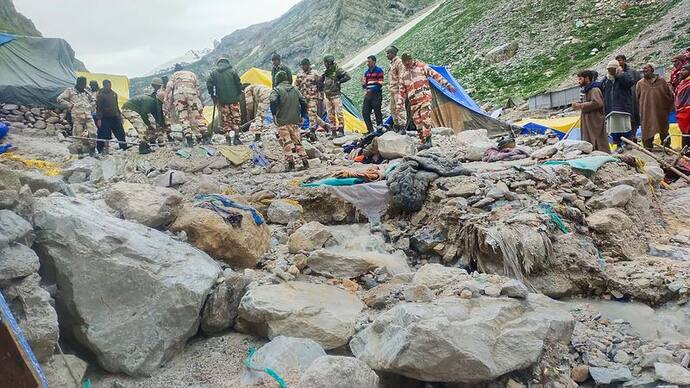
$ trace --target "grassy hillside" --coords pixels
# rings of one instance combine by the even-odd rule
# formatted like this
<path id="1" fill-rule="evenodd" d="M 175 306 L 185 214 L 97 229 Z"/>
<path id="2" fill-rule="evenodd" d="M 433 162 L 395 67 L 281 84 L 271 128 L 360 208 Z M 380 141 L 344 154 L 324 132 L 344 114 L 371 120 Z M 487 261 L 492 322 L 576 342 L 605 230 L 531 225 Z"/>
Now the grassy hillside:
<path id="1" fill-rule="evenodd" d="M 32 21 L 21 14 L 22 13 L 17 12 L 11 0 L 0 0 L 0 32 L 7 32 L 20 35 L 37 36 L 41 36 L 41 33 L 37 30 Z"/>
<path id="2" fill-rule="evenodd" d="M 269 68 L 271 54 L 276 51 L 283 56 L 284 62 L 296 69 L 300 60 L 306 57 L 313 61 L 321 62 L 323 55 L 327 53 L 335 55 L 339 59 L 351 54 L 371 43 L 395 28 L 417 12 L 428 5 L 428 1 L 420 0 L 304 0 L 278 19 L 236 31 L 222 39 L 220 44 L 214 51 L 189 67 L 203 79 L 210 73 L 217 58 L 227 55 L 238 70 L 243 71 L 251 67 Z M 133 79 L 131 85 L 132 93 L 138 93 L 149 84 L 151 77 Z"/>
<path id="3" fill-rule="evenodd" d="M 474 98 L 479 101 L 503 102 L 511 96 L 526 97 L 557 86 L 579 69 L 596 65 L 614 55 L 617 49 L 634 39 L 643 29 L 664 17 L 680 0 L 611 1 L 607 0 L 529 0 L 518 2 L 509 2 L 494 0 L 448 0 L 432 14 L 396 42 L 402 52 L 408 52 L 429 63 L 446 65 L 465 88 L 471 90 Z M 499 62 L 487 60 L 484 55 L 498 45 L 517 43 L 519 47 L 514 57 Z M 360 92 L 358 85 L 348 85 L 347 91 L 358 101 Z"/>

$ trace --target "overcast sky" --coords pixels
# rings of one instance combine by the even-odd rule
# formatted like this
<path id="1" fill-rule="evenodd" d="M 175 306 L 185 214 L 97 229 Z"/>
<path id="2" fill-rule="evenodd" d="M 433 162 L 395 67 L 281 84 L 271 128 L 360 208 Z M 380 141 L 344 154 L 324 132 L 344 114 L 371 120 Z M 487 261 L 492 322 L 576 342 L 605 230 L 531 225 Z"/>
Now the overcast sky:
<path id="1" fill-rule="evenodd" d="M 121 0 L 117 1 L 99 0 L 13 0 L 17 10 L 32 20 L 38 29 L 45 37 L 58 37 L 66 39 L 74 49 L 78 58 L 83 61 L 91 72 L 122 74 L 132 77 L 143 75 L 159 65 L 182 55 L 190 49 L 200 49 L 213 46 L 213 40 L 221 38 L 237 29 L 276 18 L 284 13 L 300 0 Z"/>

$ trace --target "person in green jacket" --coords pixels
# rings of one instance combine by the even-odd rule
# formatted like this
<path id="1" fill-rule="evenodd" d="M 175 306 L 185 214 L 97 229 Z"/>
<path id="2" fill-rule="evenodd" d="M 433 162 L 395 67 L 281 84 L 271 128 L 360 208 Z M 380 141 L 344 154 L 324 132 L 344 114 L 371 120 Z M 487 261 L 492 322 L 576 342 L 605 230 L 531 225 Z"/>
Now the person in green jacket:
<path id="1" fill-rule="evenodd" d="M 282 71 L 286 73 L 287 79 L 290 84 L 292 84 L 293 78 L 291 71 L 288 67 L 282 64 L 282 59 L 280 55 L 276 53 L 274 53 L 271 58 L 272 64 L 273 65 L 271 73 L 272 73 L 272 82 L 273 88 L 279 84 L 276 81 L 276 76 L 279 71 Z"/>
<path id="2" fill-rule="evenodd" d="M 207 86 L 208 92 L 221 115 L 222 126 L 226 136 L 228 145 L 237 145 L 242 144 L 239 135 L 240 131 L 241 117 L 240 97 L 242 93 L 241 79 L 230 63 L 229 59 L 223 57 L 217 61 L 216 68 L 210 75 L 207 81 Z"/>
<path id="3" fill-rule="evenodd" d="M 270 104 L 274 117 L 274 121 L 278 128 L 279 138 L 287 164 L 286 169 L 286 173 L 295 169 L 295 153 L 302 159 L 303 169 L 309 168 L 308 159 L 307 155 L 302 145 L 299 126 L 303 123 L 303 119 L 307 114 L 307 101 L 301 94 L 296 87 L 291 85 L 285 72 L 279 71 L 275 76 L 276 85 L 273 90 L 270 97 Z"/>
<path id="4" fill-rule="evenodd" d="M 341 84 L 349 81 L 352 77 L 335 62 L 334 56 L 330 55 L 325 55 L 324 60 L 325 70 L 321 78 L 320 84 L 323 90 L 325 99 L 324 100 L 327 112 L 329 123 L 333 128 L 331 136 L 333 138 L 344 135 L 344 117 L 341 96 Z"/>
<path id="5" fill-rule="evenodd" d="M 138 95 L 125 102 L 122 107 L 122 116 L 129 121 L 137 132 L 140 141 L 139 150 L 139 154 L 147 154 L 151 152 L 150 143 L 160 141 L 165 136 L 163 115 L 159 105 L 155 99 L 148 95 Z"/>

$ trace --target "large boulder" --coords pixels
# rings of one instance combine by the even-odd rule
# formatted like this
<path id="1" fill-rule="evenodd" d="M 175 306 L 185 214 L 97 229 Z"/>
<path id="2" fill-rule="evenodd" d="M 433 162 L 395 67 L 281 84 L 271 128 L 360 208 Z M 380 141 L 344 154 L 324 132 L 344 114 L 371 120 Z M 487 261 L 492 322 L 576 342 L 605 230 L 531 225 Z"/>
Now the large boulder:
<path id="1" fill-rule="evenodd" d="M 202 312 L 201 329 L 207 334 L 215 334 L 223 331 L 233 326 L 237 315 L 239 304 L 246 291 L 247 287 L 251 281 L 250 278 L 241 274 L 227 270 L 229 272 L 222 277 L 222 281 L 211 294 L 205 304 Z"/>
<path id="2" fill-rule="evenodd" d="M 10 308 L 18 322 L 37 359 L 42 362 L 48 360 L 52 355 L 59 338 L 58 318 L 56 312 L 51 303 L 52 299 L 47 291 L 40 287 L 40 276 L 35 273 L 22 279 L 15 281 L 3 290 Z"/>
<path id="3" fill-rule="evenodd" d="M 394 275 L 411 272 L 404 256 L 375 253 L 369 253 L 358 255 L 341 254 L 323 249 L 312 253 L 308 259 L 307 264 L 315 273 L 326 276 L 338 278 L 356 278 L 376 268 L 384 268 L 389 274 Z"/>
<path id="4" fill-rule="evenodd" d="M 288 240 L 288 244 L 289 252 L 295 254 L 304 251 L 314 251 L 329 246 L 334 245 L 336 241 L 331 231 L 325 226 L 318 222 L 311 222 L 302 226 L 291 235 Z"/>
<path id="5" fill-rule="evenodd" d="M 183 198 L 181 194 L 175 190 L 167 188 L 145 184 L 119 182 L 109 188 L 104 197 L 106 204 L 112 208 L 120 212 L 125 219 L 137 222 L 153 228 L 158 228 L 167 225 L 174 220 L 181 206 Z"/>
<path id="6" fill-rule="evenodd" d="M 28 276 L 39 271 L 39 261 L 38 257 L 34 251 L 22 244 L 13 243 L 4 247 L 0 246 L 0 286 L 5 281 Z"/>
<path id="7" fill-rule="evenodd" d="M 242 384 L 249 386 L 268 385 L 273 381 L 272 377 L 263 372 L 264 368 L 270 368 L 284 379 L 288 379 L 288 381 L 297 380 L 302 373 L 316 360 L 327 355 L 320 345 L 311 339 L 278 336 L 268 343 L 258 349 L 251 359 L 252 370 L 243 367 L 241 379 Z M 255 369 L 261 369 L 263 371 L 256 371 Z"/>
<path id="8" fill-rule="evenodd" d="M 99 160 L 92 157 L 86 157 L 81 159 L 78 159 L 70 163 L 67 167 L 62 170 L 62 175 L 65 181 L 71 182 L 78 183 L 77 181 L 86 181 L 90 179 L 92 174 L 97 168 L 99 164 Z"/>
<path id="9" fill-rule="evenodd" d="M 501 62 L 509 59 L 513 57 L 519 51 L 519 45 L 516 41 L 511 43 L 506 43 L 495 47 L 489 50 L 485 55 L 485 59 L 488 63 L 493 64 Z"/>
<path id="10" fill-rule="evenodd" d="M 361 388 L 379 388 L 379 379 L 376 373 L 363 362 L 358 359 L 350 357 L 332 356 L 324 356 L 314 361 L 304 373 L 300 381 L 299 388 L 350 388 L 354 387 Z"/>
<path id="11" fill-rule="evenodd" d="M 242 299 L 239 310 L 239 321 L 244 329 L 271 338 L 281 335 L 304 338 L 310 338 L 319 343 L 326 349 L 334 349 L 347 344 L 349 337 L 354 334 L 355 323 L 364 306 L 358 297 L 334 286 L 299 282 L 292 282 L 260 286 L 248 291 Z"/>
<path id="12" fill-rule="evenodd" d="M 574 325 L 572 317 L 552 300 L 542 295 L 530 294 L 526 301 L 514 299 L 482 297 L 468 300 L 457 298 L 446 298 L 430 304 L 418 303 L 400 304 L 377 317 L 373 323 L 353 337 L 350 344 L 353 354 L 377 371 L 399 374 L 421 381 L 476 383 L 493 380 L 505 374 L 529 367 L 538 361 L 547 342 L 556 341 L 567 343 L 570 339 Z"/>
<path id="13" fill-rule="evenodd" d="M 47 176 L 36 170 L 29 170 L 25 171 L 18 171 L 17 173 L 22 185 L 28 185 L 33 193 L 40 189 L 45 189 L 51 192 L 56 192 L 73 196 L 74 194 L 72 190 L 60 176 Z"/>
<path id="14" fill-rule="evenodd" d="M 588 206 L 594 209 L 612 208 L 619 207 L 625 207 L 637 190 L 633 187 L 628 185 L 619 185 L 607 190 L 595 197 L 588 202 Z"/>
<path id="15" fill-rule="evenodd" d="M 249 211 L 236 209 L 232 211 L 242 216 L 238 226 L 234 226 L 226 221 L 223 217 L 214 211 L 198 207 L 186 206 L 180 211 L 176 220 L 169 228 L 174 232 L 184 231 L 193 245 L 217 259 L 225 262 L 234 268 L 253 268 L 270 247 L 270 231 L 265 222 L 258 225 Z"/>
<path id="16" fill-rule="evenodd" d="M 268 208 L 267 213 L 268 218 L 271 223 L 276 224 L 288 225 L 291 222 L 301 219 L 303 211 L 303 208 L 298 204 L 285 200 L 273 200 Z"/>
<path id="17" fill-rule="evenodd" d="M 488 133 L 486 129 L 479 129 L 477 130 L 469 130 L 460 132 L 456 135 L 459 145 L 465 149 L 465 159 L 472 161 L 481 161 L 487 149 L 497 146 L 496 142 L 492 140 L 488 137 Z"/>
<path id="18" fill-rule="evenodd" d="M 220 268 L 209 256 L 163 233 L 138 224 L 112 217 L 88 201 L 60 196 L 50 196 L 36 201 L 34 220 L 37 235 L 35 245 L 45 271 L 52 276 L 58 290 L 56 300 L 63 327 L 77 341 L 93 353 L 101 366 L 112 373 L 122 372 L 131 375 L 148 375 L 173 356 L 198 329 L 201 309 L 214 283 L 221 273 Z"/>
<path id="19" fill-rule="evenodd" d="M 663 363 L 655 363 L 654 366 L 655 372 L 657 379 L 671 384 L 676 384 L 680 386 L 690 386 L 690 371 L 682 366 L 677 364 Z"/>
<path id="20" fill-rule="evenodd" d="M 4 209 L 0 211 L 0 247 L 5 246 L 12 242 L 19 242 L 31 245 L 33 234 L 33 229 L 30 223 L 15 213 L 9 210 Z"/>
<path id="21" fill-rule="evenodd" d="M 632 220 L 622 211 L 616 208 L 605 208 L 607 209 L 600 210 L 590 215 L 586 220 L 588 227 L 600 233 L 614 233 L 621 230 L 627 230 L 633 226 Z"/>
<path id="22" fill-rule="evenodd" d="M 413 280 L 413 284 L 426 286 L 433 290 L 440 289 L 452 284 L 466 280 L 469 276 L 466 270 L 459 268 L 447 267 L 440 264 L 426 264 L 419 269 L 414 275 Z"/>
<path id="23" fill-rule="evenodd" d="M 385 159 L 391 160 L 401 158 L 410 155 L 414 155 L 416 150 L 414 141 L 408 135 L 401 135 L 391 131 L 385 133 L 381 136 L 375 139 L 376 140 L 379 154 Z"/>

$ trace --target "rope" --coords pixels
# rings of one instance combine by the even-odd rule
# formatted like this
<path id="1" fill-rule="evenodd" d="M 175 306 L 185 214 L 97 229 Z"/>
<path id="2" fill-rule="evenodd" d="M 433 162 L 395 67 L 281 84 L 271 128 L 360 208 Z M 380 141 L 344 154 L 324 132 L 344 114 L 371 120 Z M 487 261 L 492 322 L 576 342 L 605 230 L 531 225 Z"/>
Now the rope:
<path id="1" fill-rule="evenodd" d="M 252 366 L 252 359 L 256 352 L 256 348 L 250 348 L 248 352 L 248 356 L 246 360 L 245 365 L 249 370 L 257 371 L 266 373 L 271 377 L 279 384 L 280 388 L 287 388 L 287 384 L 285 382 L 277 372 L 270 368 L 260 368 Z"/>
<path id="2" fill-rule="evenodd" d="M 64 353 L 63 352 L 58 342 L 57 347 L 57 348 L 65 365 L 77 388 L 80 388 L 81 386 L 80 382 L 76 377 L 72 369 L 68 363 Z"/>

